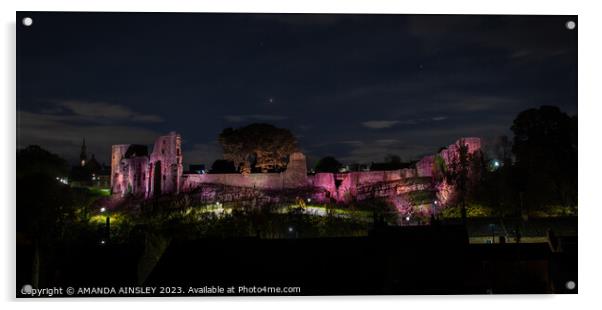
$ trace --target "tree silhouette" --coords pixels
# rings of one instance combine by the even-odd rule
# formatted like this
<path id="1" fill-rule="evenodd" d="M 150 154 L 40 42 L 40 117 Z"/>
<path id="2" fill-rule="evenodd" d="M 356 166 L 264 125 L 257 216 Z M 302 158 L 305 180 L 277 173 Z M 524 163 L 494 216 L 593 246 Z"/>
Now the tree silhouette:
<path id="1" fill-rule="evenodd" d="M 332 156 L 326 156 L 318 161 L 315 167 L 315 171 L 318 172 L 324 172 L 337 173 L 342 166 L 342 164 L 336 159 Z"/>
<path id="2" fill-rule="evenodd" d="M 30 146 L 17 152 L 17 232 L 22 236 L 31 240 L 33 246 L 34 256 L 32 270 L 32 286 L 37 287 L 40 282 L 40 266 L 44 261 L 45 254 L 53 251 L 52 245 L 55 241 L 64 239 L 66 226 L 75 219 L 75 208 L 82 200 L 79 194 L 58 180 L 68 175 L 68 167 L 66 161 L 58 156 L 47 151 L 38 146 Z"/>
<path id="3" fill-rule="evenodd" d="M 542 106 L 542 107 L 521 112 L 514 121 L 511 128 L 514 133 L 514 141 L 512 149 L 516 160 L 516 177 L 518 189 L 524 197 L 526 207 L 540 208 L 552 204 L 560 204 L 566 206 L 575 206 L 577 202 L 577 116 L 570 117 L 555 106 Z"/>
<path id="4" fill-rule="evenodd" d="M 218 139 L 224 151 L 224 158 L 233 162 L 237 168 L 245 172 L 249 172 L 254 167 L 264 172 L 272 170 L 284 170 L 288 161 L 288 156 L 297 150 L 297 141 L 293 134 L 287 129 L 279 128 L 269 124 L 252 124 L 238 129 L 228 128 L 223 130 Z"/>

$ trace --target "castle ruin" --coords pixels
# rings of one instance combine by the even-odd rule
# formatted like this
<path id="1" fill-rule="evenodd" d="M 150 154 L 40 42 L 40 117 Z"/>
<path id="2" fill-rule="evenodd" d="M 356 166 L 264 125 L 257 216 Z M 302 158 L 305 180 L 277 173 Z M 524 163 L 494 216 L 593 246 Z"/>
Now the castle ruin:
<path id="1" fill-rule="evenodd" d="M 177 194 L 181 192 L 190 192 L 207 185 L 220 185 L 241 188 L 248 188 L 260 190 L 281 190 L 303 188 L 315 188 L 320 193 L 313 197 L 320 202 L 336 201 L 341 202 L 379 197 L 389 197 L 402 194 L 413 190 L 424 190 L 424 185 L 408 185 L 407 179 L 432 177 L 435 166 L 435 160 L 438 156 L 448 165 L 459 156 L 460 140 L 466 145 L 468 154 L 473 154 L 481 149 L 480 138 L 463 138 L 434 155 L 425 156 L 411 168 L 386 171 L 371 171 L 336 173 L 319 173 L 308 175 L 305 155 L 298 152 L 290 154 L 286 170 L 282 172 L 242 174 L 238 173 L 222 174 L 195 174 L 183 173 L 182 163 L 181 138 L 179 134 L 172 132 L 157 139 L 150 155 L 146 146 L 133 144 L 112 145 L 111 180 L 111 190 L 114 195 L 124 196 L 130 194 L 141 197 L 150 198 L 165 194 Z M 450 187 L 441 186 L 439 195 L 443 201 Z"/>

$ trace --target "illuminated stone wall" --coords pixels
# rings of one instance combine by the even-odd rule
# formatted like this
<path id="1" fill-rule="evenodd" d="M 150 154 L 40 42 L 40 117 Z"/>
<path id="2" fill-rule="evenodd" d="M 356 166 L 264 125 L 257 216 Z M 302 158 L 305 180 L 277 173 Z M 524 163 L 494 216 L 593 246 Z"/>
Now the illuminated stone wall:
<path id="1" fill-rule="evenodd" d="M 263 173 L 241 174 L 237 173 L 223 174 L 187 174 L 182 177 L 182 190 L 187 191 L 194 189 L 202 184 L 221 184 L 229 186 L 276 190 L 290 188 L 298 188 L 310 186 L 307 176 L 306 160 L 304 155 L 300 153 L 293 153 L 289 158 L 289 162 L 285 171 L 280 173 Z"/>
<path id="2" fill-rule="evenodd" d="M 290 155 L 286 170 L 283 173 L 283 188 L 292 188 L 307 187 L 308 185 L 306 156 L 299 152 L 295 152 Z"/>
<path id="3" fill-rule="evenodd" d="M 182 180 L 182 187 L 183 191 L 190 191 L 203 184 L 219 184 L 236 187 L 240 187 L 266 189 L 283 189 L 283 177 L 282 173 L 257 173 L 245 175 L 237 173 L 232 173 L 230 174 L 184 174 Z"/>
<path id="4" fill-rule="evenodd" d="M 127 175 L 127 181 L 123 184 L 126 193 L 131 193 L 135 195 L 141 195 L 146 193 L 147 189 L 148 165 L 148 158 L 144 156 L 138 156 L 132 158 L 124 159 L 123 164 L 125 168 L 124 175 Z"/>
<path id="5" fill-rule="evenodd" d="M 336 200 L 338 195 L 337 192 L 337 187 L 335 181 L 335 174 L 331 173 L 317 173 L 314 175 L 308 176 L 308 183 L 313 187 L 325 189 L 328 194 L 322 197 L 316 197 L 317 200 L 322 201 L 327 201 L 331 198 Z"/>
<path id="6" fill-rule="evenodd" d="M 148 167 L 149 177 L 148 196 L 163 194 L 178 193 L 180 189 L 180 183 L 183 172 L 181 144 L 181 136 L 174 132 L 170 132 L 169 134 L 158 138 L 155 142 L 152 153 L 150 156 L 149 169 Z"/>
<path id="7" fill-rule="evenodd" d="M 459 156 L 459 147 L 460 143 L 464 143 L 467 147 L 468 154 L 473 154 L 481 149 L 481 143 L 480 138 L 473 137 L 463 138 L 458 140 L 454 143 L 450 145 L 446 148 L 440 151 L 438 155 L 442 158 L 448 167 L 453 161 L 458 160 Z M 435 160 L 435 155 L 429 155 L 424 157 L 416 163 L 416 171 L 418 177 L 431 177 L 433 173 L 434 166 Z"/>
<path id="8" fill-rule="evenodd" d="M 131 155 L 131 145 L 114 145 L 112 149 L 112 173 L 111 184 L 113 193 L 123 195 L 127 193 L 140 194 L 151 197 L 157 194 L 169 194 L 183 192 L 202 192 L 207 197 L 214 195 L 217 187 L 226 199 L 249 198 L 257 190 L 274 190 L 311 189 L 311 199 L 320 202 L 344 202 L 374 198 L 403 196 L 409 192 L 427 190 L 425 183 L 418 184 L 409 180 L 419 177 L 431 177 L 436 155 L 427 155 L 417 162 L 414 168 L 386 171 L 349 172 L 345 173 L 317 173 L 313 175 L 307 175 L 306 157 L 301 153 L 290 154 L 286 170 L 280 173 L 224 174 L 182 174 L 181 136 L 174 131 L 166 135 L 158 138 L 155 142 L 152 153 L 148 156 Z M 457 158 L 459 141 L 465 141 L 470 155 L 481 148 L 480 138 L 463 138 L 452 144 L 438 154 L 448 163 Z M 431 185 L 441 201 L 445 203 L 453 194 L 453 186 Z M 228 188 L 246 193 L 238 195 L 226 190 Z"/>
<path id="9" fill-rule="evenodd" d="M 458 160 L 459 156 L 459 147 L 461 143 L 467 146 L 467 153 L 472 154 L 476 152 L 481 149 L 481 142 L 479 138 L 471 137 L 463 138 L 458 140 L 453 144 L 449 145 L 447 148 L 442 150 L 439 154 L 445 162 L 445 164 L 449 166 L 453 161 Z"/>
<path id="10" fill-rule="evenodd" d="M 148 156 L 147 146 L 128 144 L 112 145 L 111 173 L 111 190 L 113 194 L 123 196 L 127 194 L 150 197 L 154 193 L 178 193 L 179 187 L 182 176 L 182 166 L 181 139 L 179 135 L 173 132 L 165 136 L 159 137 L 155 142 L 152 155 Z M 154 188 L 157 184 L 160 188 Z"/>
<path id="11" fill-rule="evenodd" d="M 112 145 L 111 172 L 111 190 L 113 194 L 121 195 L 122 196 L 127 194 L 144 195 L 147 191 L 147 184 L 146 180 L 148 175 L 148 157 L 143 154 L 139 157 L 135 151 L 139 146 L 126 144 Z"/>
<path id="12" fill-rule="evenodd" d="M 420 177 L 431 177 L 433 172 L 434 161 L 435 157 L 434 155 L 424 156 L 420 161 L 419 160 L 416 164 L 417 176 Z"/>
<path id="13" fill-rule="evenodd" d="M 113 193 L 122 193 L 122 183 L 124 178 L 121 169 L 120 163 L 124 156 L 129 146 L 128 144 L 122 144 L 118 145 L 112 145 L 111 170 L 111 180 L 110 182 Z"/>

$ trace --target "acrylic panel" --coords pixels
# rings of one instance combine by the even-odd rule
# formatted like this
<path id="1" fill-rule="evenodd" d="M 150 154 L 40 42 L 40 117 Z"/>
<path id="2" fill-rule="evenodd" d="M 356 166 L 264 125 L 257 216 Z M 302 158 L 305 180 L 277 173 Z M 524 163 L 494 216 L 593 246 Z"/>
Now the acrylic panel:
<path id="1" fill-rule="evenodd" d="M 251 296 L 457 294 L 577 294 L 577 16 L 479 15 L 177 13 L 17 12 L 17 262 L 16 297 Z"/>

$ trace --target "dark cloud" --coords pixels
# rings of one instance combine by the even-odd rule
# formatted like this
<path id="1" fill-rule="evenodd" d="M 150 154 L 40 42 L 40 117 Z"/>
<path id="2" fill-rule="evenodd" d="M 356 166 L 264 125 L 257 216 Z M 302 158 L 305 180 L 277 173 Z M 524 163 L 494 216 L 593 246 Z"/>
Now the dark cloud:
<path id="1" fill-rule="evenodd" d="M 162 122 L 163 120 L 160 116 L 140 113 L 136 113 L 126 106 L 108 103 L 106 102 L 90 102 L 74 100 L 65 100 L 63 101 L 53 101 L 58 107 L 62 107 L 74 115 L 91 122 L 101 122 L 105 121 L 112 122 Z"/>
<path id="2" fill-rule="evenodd" d="M 370 121 L 362 122 L 362 126 L 373 129 L 377 129 L 390 128 L 399 123 L 399 121 L 378 120 L 377 120 L 374 120 Z"/>

